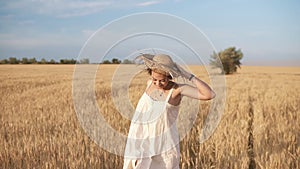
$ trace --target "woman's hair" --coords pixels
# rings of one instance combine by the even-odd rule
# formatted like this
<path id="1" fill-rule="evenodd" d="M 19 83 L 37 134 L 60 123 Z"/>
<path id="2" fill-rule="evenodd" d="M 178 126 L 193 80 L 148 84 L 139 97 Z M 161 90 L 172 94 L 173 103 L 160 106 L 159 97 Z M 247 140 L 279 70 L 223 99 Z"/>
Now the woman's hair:
<path id="1" fill-rule="evenodd" d="M 149 74 L 150 76 L 152 73 L 152 71 L 156 73 L 162 74 L 166 76 L 167 76 L 167 77 L 170 81 L 172 78 L 172 77 L 169 73 L 162 70 L 157 69 L 153 69 L 147 68 L 146 70 Z"/>

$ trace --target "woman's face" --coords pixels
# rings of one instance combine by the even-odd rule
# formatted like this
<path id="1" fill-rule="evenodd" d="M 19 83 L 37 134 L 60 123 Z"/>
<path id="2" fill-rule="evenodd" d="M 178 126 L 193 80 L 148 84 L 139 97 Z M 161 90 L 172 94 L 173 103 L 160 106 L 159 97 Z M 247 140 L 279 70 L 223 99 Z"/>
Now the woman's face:
<path id="1" fill-rule="evenodd" d="M 154 85 L 155 86 L 160 89 L 162 89 L 166 87 L 169 81 L 168 77 L 166 75 L 154 72 L 153 70 L 151 74 L 152 78 L 152 82 Z"/>

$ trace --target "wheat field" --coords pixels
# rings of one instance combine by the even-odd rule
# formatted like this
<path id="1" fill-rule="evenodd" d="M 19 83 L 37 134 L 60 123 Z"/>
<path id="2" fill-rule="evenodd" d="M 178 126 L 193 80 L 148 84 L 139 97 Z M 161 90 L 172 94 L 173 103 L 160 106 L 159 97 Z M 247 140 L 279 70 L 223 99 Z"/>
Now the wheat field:
<path id="1" fill-rule="evenodd" d="M 209 109 L 210 101 L 201 102 L 201 108 L 192 129 L 180 143 L 181 153 L 180 168 L 194 168 L 228 168 L 233 169 L 250 168 L 283 169 L 287 168 L 292 169 L 300 168 L 300 121 L 299 117 L 300 109 L 300 67 L 265 67 L 243 66 L 236 74 L 226 76 L 226 106 L 220 123 L 211 137 L 205 143 L 199 144 L 199 133 Z M 99 168 L 107 169 L 122 168 L 123 162 L 123 157 L 108 152 L 99 147 L 93 140 L 89 138 L 80 125 L 75 112 L 72 97 L 72 85 L 74 65 L 0 65 L 0 168 L 37 168 Z M 130 121 L 123 118 L 115 108 L 110 97 L 110 80 L 117 65 L 100 65 L 101 73 L 96 79 L 96 99 L 99 106 L 103 109 L 102 114 L 110 125 L 120 133 L 127 134 L 129 129 Z M 135 106 L 146 86 L 147 74 L 140 73 L 133 79 L 129 89 L 130 99 Z M 210 83 L 203 67 L 191 67 L 196 76 Z"/>

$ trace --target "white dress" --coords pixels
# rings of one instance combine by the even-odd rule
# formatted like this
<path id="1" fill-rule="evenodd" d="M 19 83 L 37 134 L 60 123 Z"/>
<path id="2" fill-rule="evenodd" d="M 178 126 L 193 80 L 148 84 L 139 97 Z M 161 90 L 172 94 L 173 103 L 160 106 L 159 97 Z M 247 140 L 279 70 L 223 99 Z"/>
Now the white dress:
<path id="1" fill-rule="evenodd" d="M 180 154 L 179 145 L 179 136 L 176 124 L 176 122 L 179 110 L 179 106 L 175 106 L 168 103 L 170 97 L 173 91 L 173 87 L 169 92 L 169 93 L 165 101 L 154 101 L 145 91 L 139 101 L 132 120 L 131 123 L 124 155 L 124 164 L 123 169 L 179 169 Z M 150 85 L 148 85 L 147 90 Z"/>

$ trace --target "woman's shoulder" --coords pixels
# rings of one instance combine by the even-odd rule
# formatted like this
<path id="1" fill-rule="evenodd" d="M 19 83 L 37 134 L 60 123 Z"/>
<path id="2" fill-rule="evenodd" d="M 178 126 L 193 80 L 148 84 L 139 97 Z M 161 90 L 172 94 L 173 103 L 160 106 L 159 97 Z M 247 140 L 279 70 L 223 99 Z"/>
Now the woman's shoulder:
<path id="1" fill-rule="evenodd" d="M 179 88 L 179 84 L 175 82 L 172 81 L 172 88 L 176 90 L 177 89 Z"/>
<path id="2" fill-rule="evenodd" d="M 173 97 L 175 95 L 176 97 L 179 93 L 180 95 L 180 84 L 179 84 L 175 82 L 174 81 L 172 85 L 173 91 Z"/>
<path id="3" fill-rule="evenodd" d="M 187 89 L 189 85 L 188 84 L 180 83 L 175 83 L 174 88 L 174 93 L 173 91 L 174 95 L 178 96 L 176 95 L 181 95 L 183 90 L 186 90 Z"/>

